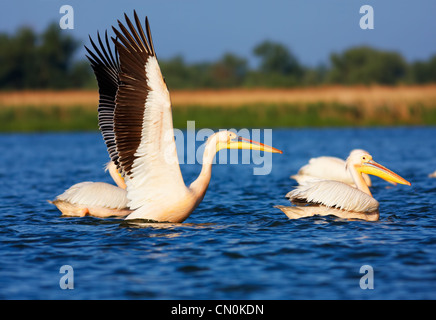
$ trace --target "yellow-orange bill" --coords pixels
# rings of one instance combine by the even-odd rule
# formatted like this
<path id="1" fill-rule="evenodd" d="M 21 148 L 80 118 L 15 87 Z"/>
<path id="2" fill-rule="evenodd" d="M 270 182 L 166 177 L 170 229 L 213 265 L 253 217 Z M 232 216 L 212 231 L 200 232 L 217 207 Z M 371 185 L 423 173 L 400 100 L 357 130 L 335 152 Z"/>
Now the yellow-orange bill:
<path id="1" fill-rule="evenodd" d="M 387 181 L 411 186 L 411 183 L 392 171 L 372 160 L 369 161 L 365 163 L 364 163 L 358 168 L 360 172 L 377 176 Z"/>
<path id="2" fill-rule="evenodd" d="M 222 149 L 244 149 L 257 150 L 274 153 L 278 153 L 282 154 L 283 152 L 280 150 L 264 144 L 254 141 L 240 137 L 238 137 L 236 141 L 229 141 L 226 143 L 220 143 L 217 147 L 217 151 L 221 150 Z"/>
<path id="3" fill-rule="evenodd" d="M 238 145 L 238 149 L 246 149 L 257 150 L 274 153 L 278 153 L 282 154 L 283 152 L 280 150 L 275 148 L 256 141 L 251 140 L 240 137 L 238 137 L 238 141 L 236 142 Z"/>

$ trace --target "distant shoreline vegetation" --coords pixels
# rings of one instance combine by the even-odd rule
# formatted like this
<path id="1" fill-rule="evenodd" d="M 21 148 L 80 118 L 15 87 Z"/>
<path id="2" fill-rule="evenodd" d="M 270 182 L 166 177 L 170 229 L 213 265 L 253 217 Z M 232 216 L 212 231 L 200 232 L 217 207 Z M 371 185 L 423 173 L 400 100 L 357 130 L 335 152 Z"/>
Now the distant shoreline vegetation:
<path id="1" fill-rule="evenodd" d="M 259 63 L 255 69 L 249 67 L 247 59 L 228 52 L 217 61 L 187 64 L 182 56 L 160 61 L 162 72 L 171 92 L 174 126 L 183 129 L 188 121 L 196 120 L 196 128 L 254 128 L 346 126 L 403 125 L 436 125 L 436 54 L 425 61 L 407 62 L 399 53 L 380 50 L 365 46 L 351 48 L 341 53 L 332 53 L 328 66 L 309 67 L 302 65 L 289 49 L 282 44 L 267 40 L 254 47 L 252 53 Z M 56 22 L 39 34 L 27 27 L 20 28 L 14 34 L 0 33 L 0 132 L 68 131 L 89 130 L 98 130 L 97 117 L 98 92 L 95 77 L 86 58 L 78 61 L 73 59 L 75 53 L 82 45 L 80 41 L 61 31 Z"/>
<path id="2" fill-rule="evenodd" d="M 343 87 L 284 90 L 229 90 L 207 91 L 176 91 L 172 94 L 174 128 L 186 129 L 187 121 L 194 121 L 197 129 L 203 128 L 224 129 L 237 128 L 334 127 L 361 126 L 436 125 L 436 86 L 421 87 L 398 87 L 394 88 L 378 87 Z M 94 91 L 71 91 L 37 92 L 20 92 L 0 93 L 0 132 L 37 132 L 60 131 L 98 131 L 97 116 L 98 93 Z"/>
<path id="3" fill-rule="evenodd" d="M 214 107 L 188 106 L 173 109 L 173 120 L 175 128 L 186 129 L 187 121 L 195 121 L 196 128 L 230 129 L 249 128 L 278 128 L 329 127 L 357 127 L 415 125 L 436 125 L 436 106 L 431 108 L 419 105 L 411 106 L 406 117 L 397 112 L 390 112 L 388 107 L 380 107 L 371 114 L 367 114 L 364 110 L 356 106 L 349 106 L 336 103 L 327 103 L 319 102 L 301 106 L 292 104 L 268 105 L 262 104 L 225 109 L 219 106 Z M 68 107 L 50 106 L 44 108 L 25 106 L 19 108 L 3 106 L 0 110 L 0 133 L 22 132 L 87 131 L 98 131 L 97 116 L 97 111 L 83 106 Z"/>
<path id="4" fill-rule="evenodd" d="M 218 61 L 191 63 L 187 63 L 181 55 L 168 59 L 160 59 L 160 66 L 170 89 L 241 88 L 289 88 L 325 85 L 374 85 L 423 84 L 436 83 L 436 54 L 425 61 L 407 62 L 398 52 L 381 50 L 367 46 L 352 47 L 340 53 L 331 53 L 328 64 L 311 67 L 301 64 L 291 50 L 282 44 L 266 39 L 254 47 L 251 53 L 258 63 L 256 68 L 250 68 L 247 58 L 238 56 L 230 52 L 224 54 Z M 74 60 L 76 52 L 83 44 L 68 33 L 62 32 L 57 23 L 52 23 L 39 34 L 29 27 L 20 27 L 14 34 L 0 33 L 0 90 L 46 89 L 69 89 L 74 88 L 93 89 L 97 86 L 94 75 L 86 58 Z"/>

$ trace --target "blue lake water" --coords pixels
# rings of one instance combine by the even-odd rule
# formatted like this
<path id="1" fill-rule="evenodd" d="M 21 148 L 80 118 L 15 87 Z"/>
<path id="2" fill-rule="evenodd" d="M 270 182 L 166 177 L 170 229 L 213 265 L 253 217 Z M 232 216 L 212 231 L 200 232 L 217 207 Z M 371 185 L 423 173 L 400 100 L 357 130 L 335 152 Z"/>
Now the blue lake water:
<path id="1" fill-rule="evenodd" d="M 57 209 L 47 202 L 73 184 L 83 181 L 112 181 L 102 168 L 108 157 L 100 133 L 0 134 L 0 147 L 3 163 L 0 170 L 0 299 L 436 299 L 436 179 L 427 176 L 436 170 L 436 128 L 428 128 L 402 128 L 273 130 L 273 146 L 282 150 L 283 154 L 273 154 L 270 175 L 253 175 L 254 164 L 214 164 L 211 183 L 204 200 L 193 214 L 182 224 L 128 224 L 119 219 L 80 218 L 62 217 Z M 288 205 L 284 196 L 295 183 L 289 177 L 312 157 L 323 155 L 346 157 L 352 148 L 367 149 L 376 160 L 410 181 L 412 186 L 392 186 L 374 176 L 372 193 L 380 203 L 380 220 L 376 222 L 350 221 L 332 217 L 312 217 L 291 221 L 273 205 Z M 64 264 L 74 269 L 74 289 L 60 289 L 60 278 L 65 275 L 59 271 Z M 373 271 L 374 289 L 361 289 L 360 280 L 365 274 L 360 272 L 361 266 L 370 266 Z M 193 181 L 200 170 L 200 164 L 186 164 L 181 166 L 186 183 Z"/>

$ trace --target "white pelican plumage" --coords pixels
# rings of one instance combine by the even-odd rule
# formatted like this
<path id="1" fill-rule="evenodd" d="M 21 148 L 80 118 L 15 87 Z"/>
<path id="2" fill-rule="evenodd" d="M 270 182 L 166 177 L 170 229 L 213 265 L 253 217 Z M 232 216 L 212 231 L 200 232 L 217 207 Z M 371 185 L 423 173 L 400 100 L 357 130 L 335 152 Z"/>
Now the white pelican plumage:
<path id="1" fill-rule="evenodd" d="M 88 51 L 99 86 L 100 97 L 99 112 L 99 123 L 111 160 L 115 163 L 127 186 L 126 190 L 116 188 L 119 195 L 126 193 L 126 206 L 131 212 L 125 219 L 145 219 L 161 222 L 183 222 L 201 202 L 206 192 L 211 176 L 212 163 L 216 153 L 222 149 L 249 149 L 277 153 L 282 153 L 281 151 L 266 145 L 243 138 L 230 131 L 221 131 L 210 136 L 206 143 L 203 156 L 203 166 L 198 178 L 187 187 L 184 182 L 178 161 L 173 129 L 171 105 L 169 92 L 161 73 L 152 40 L 148 19 L 145 19 L 146 32 L 145 34 L 135 11 L 134 13 L 135 27 L 128 17 L 124 14 L 127 27 L 118 21 L 119 30 L 113 27 L 117 39 L 112 38 L 117 52 L 114 58 L 106 37 L 106 50 L 99 36 L 100 51 L 93 43 L 95 52 Z M 107 202 L 108 216 L 113 209 Z M 86 197 L 92 197 L 91 193 Z"/>
<path id="2" fill-rule="evenodd" d="M 103 217 L 113 216 L 124 217 L 132 212 L 127 206 L 126 183 L 120 174 L 114 161 L 109 161 L 106 166 L 106 171 L 108 171 L 118 188 L 110 184 L 99 182 L 82 182 L 74 185 L 69 188 L 63 193 L 57 196 L 54 201 L 48 201 L 57 206 L 64 216 L 78 216 L 80 217 L 88 215 Z M 90 56 L 86 56 L 90 61 L 98 83 L 99 89 L 98 124 L 108 151 L 110 157 L 112 158 L 115 151 L 115 146 L 113 142 L 113 118 L 115 107 L 115 101 L 116 95 L 120 81 L 119 78 L 120 68 L 118 56 L 115 49 L 115 56 L 110 49 L 109 40 L 106 32 L 105 37 L 106 48 L 98 33 L 98 41 L 100 48 L 90 39 L 92 46 L 97 54 L 85 47 Z"/>
<path id="3" fill-rule="evenodd" d="M 120 175 L 114 163 L 111 161 L 106 165 L 106 169 L 110 174 L 117 186 L 102 182 L 92 182 L 88 181 L 75 184 L 69 188 L 63 193 L 57 196 L 55 200 L 49 202 L 53 204 L 66 216 L 83 216 L 90 215 L 99 217 L 116 216 L 123 217 L 127 215 L 132 211 L 127 208 L 127 198 L 125 189 L 126 187 L 124 180 Z"/>
<path id="4" fill-rule="evenodd" d="M 292 219 L 316 215 L 334 215 L 344 218 L 361 219 L 374 221 L 379 219 L 379 202 L 373 198 L 369 189 L 362 176 L 362 172 L 380 177 L 384 180 L 407 185 L 412 185 L 408 181 L 381 165 L 375 162 L 370 154 L 361 150 L 353 150 L 347 159 L 346 164 L 356 188 L 342 182 L 330 180 L 311 180 L 304 183 L 288 193 L 286 196 L 295 206 L 291 207 L 283 206 L 276 206 Z"/>
<path id="5" fill-rule="evenodd" d="M 112 161 L 110 161 L 106 164 L 105 171 L 108 171 L 110 175 L 119 188 L 126 189 L 127 186 L 126 185 L 124 180 L 121 175 L 117 169 L 115 163 Z"/>
<path id="6" fill-rule="evenodd" d="M 307 164 L 300 168 L 297 174 L 289 177 L 297 181 L 298 184 L 303 184 L 308 181 L 314 179 L 333 180 L 343 182 L 350 185 L 355 186 L 353 179 L 349 172 L 346 168 L 346 161 L 340 158 L 328 156 L 320 156 L 322 157 L 311 158 Z M 372 184 L 370 177 L 366 174 L 362 174 L 363 179 L 369 188 Z M 366 151 L 359 149 L 354 149 L 357 150 Z"/>

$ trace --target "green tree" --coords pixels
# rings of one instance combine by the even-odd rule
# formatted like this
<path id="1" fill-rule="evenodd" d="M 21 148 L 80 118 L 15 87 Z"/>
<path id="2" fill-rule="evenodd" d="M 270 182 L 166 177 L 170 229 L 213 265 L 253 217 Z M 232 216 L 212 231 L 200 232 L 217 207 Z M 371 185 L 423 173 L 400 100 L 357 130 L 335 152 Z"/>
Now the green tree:
<path id="1" fill-rule="evenodd" d="M 304 72 L 301 80 L 301 84 L 304 86 L 314 86 L 319 85 L 325 83 L 328 71 L 328 69 L 324 64 L 323 66 L 322 64 L 318 66 L 313 68 L 304 68 Z"/>
<path id="2" fill-rule="evenodd" d="M 201 88 L 214 86 L 211 74 L 211 63 L 198 63 L 190 65 L 186 64 L 182 56 L 177 56 L 171 59 L 159 61 L 161 70 L 165 78 L 165 80 L 169 88 L 186 89 Z"/>
<path id="3" fill-rule="evenodd" d="M 414 83 L 423 84 L 425 83 L 436 82 L 436 54 L 427 61 L 417 61 L 411 64 L 410 68 L 411 70 L 411 77 L 410 81 Z"/>
<path id="4" fill-rule="evenodd" d="M 260 59 L 260 63 L 259 70 L 250 73 L 246 83 L 249 86 L 286 87 L 298 85 L 303 74 L 303 68 L 299 63 L 295 56 L 283 45 L 279 43 L 273 42 L 267 40 L 261 43 L 254 48 L 253 53 L 256 57 Z"/>
<path id="5" fill-rule="evenodd" d="M 72 66 L 72 59 L 75 52 L 79 48 L 80 43 L 69 35 L 62 31 L 57 24 L 52 23 L 41 36 L 42 43 L 38 49 L 38 54 L 39 82 L 40 80 L 39 87 L 64 88 L 69 86 L 69 72 Z"/>
<path id="6" fill-rule="evenodd" d="M 341 54 L 332 54 L 330 59 L 332 66 L 328 76 L 329 82 L 345 84 L 371 84 L 375 83 L 391 85 L 396 84 L 404 80 L 407 72 L 407 64 L 401 55 L 395 52 L 382 51 L 364 46 L 349 49 Z"/>
<path id="7" fill-rule="evenodd" d="M 5 89 L 48 88 L 58 89 L 72 87 L 95 86 L 95 81 L 89 63 L 84 64 L 84 60 L 78 61 L 73 60 L 74 54 L 80 46 L 80 42 L 65 32 L 60 29 L 57 23 L 53 23 L 40 35 L 36 34 L 31 28 L 25 27 L 19 28 L 14 35 L 0 34 L 0 88 Z"/>
<path id="8" fill-rule="evenodd" d="M 230 53 L 225 53 L 221 60 L 211 66 L 212 77 L 215 86 L 220 87 L 234 87 L 241 86 L 243 82 L 248 71 L 248 67 L 247 60 Z"/>
<path id="9" fill-rule="evenodd" d="M 299 63 L 295 57 L 286 47 L 279 43 L 272 42 L 267 40 L 255 47 L 253 52 L 255 56 L 261 59 L 260 66 L 260 71 L 267 73 L 275 73 L 285 75 L 301 75 L 302 71 L 302 68 Z"/>
<path id="10" fill-rule="evenodd" d="M 168 60 L 160 60 L 159 62 L 161 70 L 167 84 L 171 88 L 187 88 L 188 86 L 187 82 L 189 81 L 189 71 L 186 65 L 182 56 L 177 56 L 173 58 Z"/>
<path id="11" fill-rule="evenodd" d="M 14 88 L 20 89 L 34 86 L 37 79 L 35 60 L 37 56 L 36 47 L 37 37 L 32 30 L 32 29 L 25 27 L 19 29 L 14 37 L 9 36 L 6 34 L 0 34 L 0 86 L 7 89 Z"/>

